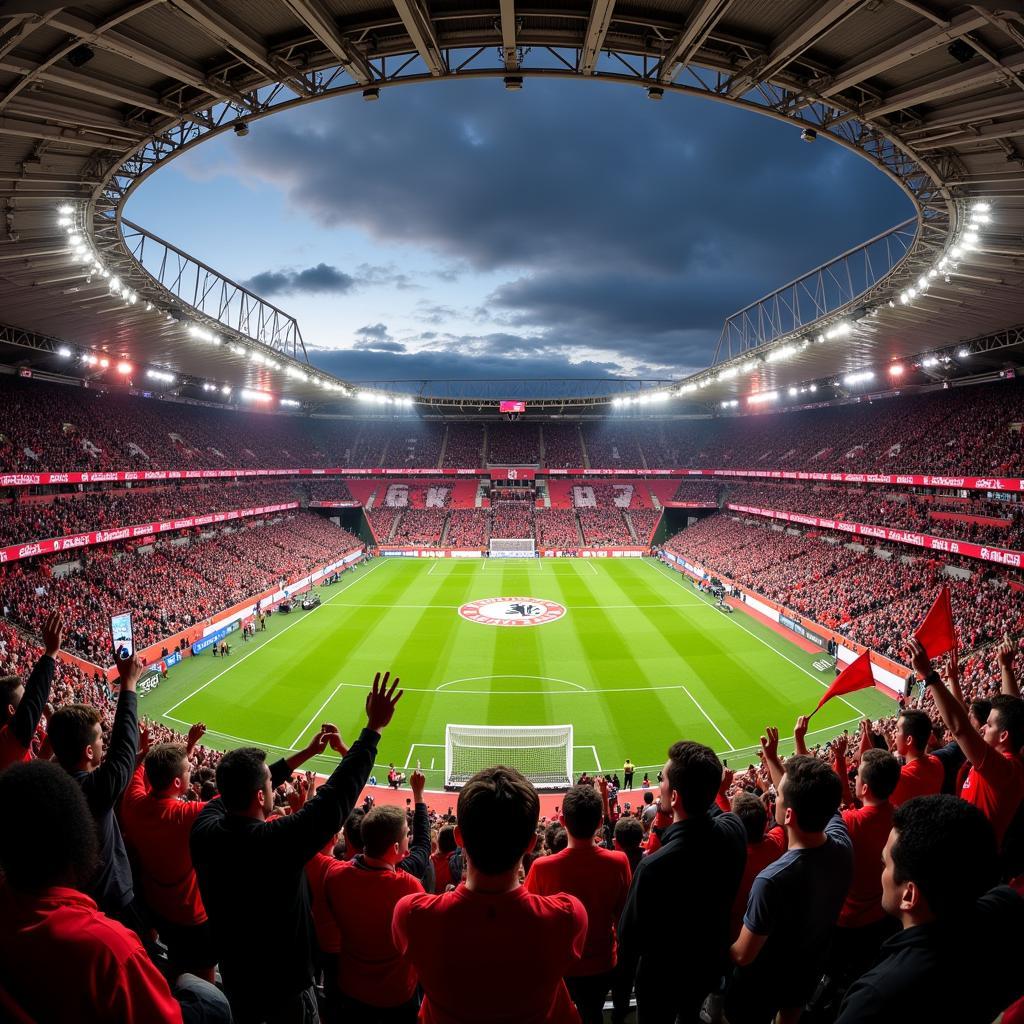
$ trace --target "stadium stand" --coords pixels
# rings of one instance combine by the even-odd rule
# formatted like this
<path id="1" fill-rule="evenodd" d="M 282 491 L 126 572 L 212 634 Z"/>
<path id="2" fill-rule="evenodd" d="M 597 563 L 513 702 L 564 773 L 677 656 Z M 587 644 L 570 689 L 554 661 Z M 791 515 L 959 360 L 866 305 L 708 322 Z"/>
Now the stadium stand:
<path id="1" fill-rule="evenodd" d="M 538 426 L 534 424 L 493 423 L 488 425 L 486 462 L 491 465 L 506 465 L 527 466 L 540 465 L 540 439 Z"/>
<path id="2" fill-rule="evenodd" d="M 544 449 L 544 465 L 551 468 L 581 468 L 585 466 L 579 430 L 576 424 L 544 424 L 542 428 Z"/>
<path id="3" fill-rule="evenodd" d="M 454 468 L 475 468 L 482 464 L 484 445 L 484 428 L 481 424 L 471 423 L 449 423 L 447 430 L 443 462 L 443 467 Z"/>

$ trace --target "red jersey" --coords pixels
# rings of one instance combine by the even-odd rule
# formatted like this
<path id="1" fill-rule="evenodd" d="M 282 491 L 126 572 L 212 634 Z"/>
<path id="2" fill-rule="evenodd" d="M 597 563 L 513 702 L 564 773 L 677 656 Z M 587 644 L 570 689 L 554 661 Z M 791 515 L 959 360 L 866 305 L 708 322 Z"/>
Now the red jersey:
<path id="1" fill-rule="evenodd" d="M 785 833 L 781 826 L 774 826 L 758 844 L 747 844 L 747 855 L 743 874 L 736 895 L 731 913 L 731 940 L 735 941 L 739 936 L 751 888 L 754 880 L 761 871 L 779 858 L 787 850 L 787 841 Z"/>
<path id="2" fill-rule="evenodd" d="M 985 754 L 979 762 L 971 767 L 961 793 L 963 799 L 979 808 L 991 822 L 996 834 L 997 843 L 1001 846 L 1006 831 L 1024 797 L 1024 761 L 1018 756 L 1009 752 L 1003 753 L 986 744 Z"/>
<path id="3" fill-rule="evenodd" d="M 539 858 L 532 865 L 525 883 L 527 891 L 544 896 L 565 893 L 578 897 L 587 912 L 588 927 L 581 963 L 570 972 L 571 976 L 600 974 L 611 970 L 616 964 L 616 928 L 627 897 L 631 879 L 631 868 L 626 854 L 590 845 L 579 847 L 567 847 L 556 854 Z"/>
<path id="4" fill-rule="evenodd" d="M 412 998 L 416 985 L 416 974 L 412 963 L 398 952 L 391 932 L 395 905 L 404 897 L 425 892 L 419 880 L 406 872 L 368 866 L 361 855 L 350 862 L 335 862 L 325 873 L 324 890 L 327 906 L 338 928 L 340 942 L 337 969 L 338 986 L 343 993 L 368 1005 L 386 1008 L 400 1005 Z"/>
<path id="5" fill-rule="evenodd" d="M 881 855 L 892 829 L 893 808 L 889 801 L 878 805 L 846 810 L 842 814 L 853 846 L 853 877 L 838 919 L 838 926 L 846 928 L 859 928 L 882 920 L 885 915 L 882 908 Z"/>
<path id="6" fill-rule="evenodd" d="M 941 761 L 933 755 L 927 754 L 902 766 L 899 780 L 889 802 L 894 809 L 914 797 L 937 794 L 942 791 L 944 780 L 944 769 Z"/>
<path id="7" fill-rule="evenodd" d="M 324 885 L 327 874 L 333 864 L 343 862 L 322 851 L 307 863 L 305 871 L 311 894 L 311 913 L 319 950 L 326 954 L 337 954 L 340 947 L 340 935 L 337 924 L 327 905 Z M 329 846 L 333 848 L 333 839 Z"/>
<path id="8" fill-rule="evenodd" d="M 433 864 L 435 880 L 434 885 L 434 893 L 440 893 L 444 892 L 448 884 L 451 884 L 452 880 L 449 864 L 450 853 L 437 852 L 431 856 L 431 863 Z"/>
<path id="9" fill-rule="evenodd" d="M 182 1013 L 165 980 L 150 959 L 138 937 L 122 925 L 100 913 L 94 901 L 76 890 L 56 886 L 29 896 L 0 885 L 0 981 L 11 999 L 34 1021 L 57 1024 L 182 1024 Z"/>
<path id="10" fill-rule="evenodd" d="M 0 728 L 0 771 L 16 763 L 31 760 L 31 751 L 20 743 L 11 727 L 12 722 L 8 722 Z"/>
<path id="11" fill-rule="evenodd" d="M 425 994 L 418 1018 L 422 1024 L 576 1024 L 580 1019 L 562 978 L 576 970 L 583 953 L 588 919 L 582 903 L 572 895 L 536 896 L 519 887 L 504 893 L 480 893 L 461 885 L 450 892 L 434 895 L 412 895 L 401 900 L 394 911 L 393 932 L 396 949 L 412 963 Z"/>
<path id="12" fill-rule="evenodd" d="M 207 920 L 190 854 L 189 839 L 193 823 L 207 803 L 196 801 L 187 802 L 171 797 L 158 797 L 148 792 L 143 766 L 139 765 L 129 783 L 121 802 L 120 819 L 125 842 L 132 852 L 139 869 L 137 875 L 146 904 L 157 914 L 170 923 L 186 927 L 201 924 Z"/>

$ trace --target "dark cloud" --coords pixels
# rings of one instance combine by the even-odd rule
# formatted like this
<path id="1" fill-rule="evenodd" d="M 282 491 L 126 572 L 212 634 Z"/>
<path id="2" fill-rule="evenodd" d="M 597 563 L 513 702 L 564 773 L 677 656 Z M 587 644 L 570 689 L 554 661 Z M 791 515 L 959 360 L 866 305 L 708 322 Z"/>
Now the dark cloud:
<path id="1" fill-rule="evenodd" d="M 401 272 L 393 265 L 380 266 L 366 263 L 357 266 L 355 276 L 357 284 L 361 286 L 388 286 L 395 287 L 402 291 L 422 287 L 414 282 L 408 274 Z"/>
<path id="2" fill-rule="evenodd" d="M 355 333 L 363 338 L 381 340 L 389 340 L 391 336 L 385 324 L 379 321 L 378 323 L 361 327 L 356 329 Z"/>
<path id="3" fill-rule="evenodd" d="M 296 271 L 269 271 L 258 273 L 242 283 L 247 288 L 266 297 L 281 294 L 308 293 L 312 294 L 331 293 L 343 294 L 352 290 L 356 283 L 356 279 L 333 266 L 324 263 L 320 263 L 315 266 Z"/>

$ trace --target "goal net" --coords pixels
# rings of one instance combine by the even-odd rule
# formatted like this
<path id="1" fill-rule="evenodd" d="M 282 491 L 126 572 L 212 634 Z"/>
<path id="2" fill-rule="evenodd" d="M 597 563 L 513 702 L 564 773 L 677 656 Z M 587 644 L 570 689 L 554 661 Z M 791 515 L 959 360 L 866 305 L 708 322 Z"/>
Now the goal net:
<path id="1" fill-rule="evenodd" d="M 489 556 L 493 558 L 531 558 L 535 556 L 535 538 L 506 538 L 490 539 L 489 545 Z"/>
<path id="2" fill-rule="evenodd" d="M 479 770 L 499 764 L 519 769 L 537 789 L 568 788 L 573 784 L 573 725 L 537 726 L 487 726 L 450 724 L 446 726 L 445 749 L 445 788 L 459 788 Z"/>

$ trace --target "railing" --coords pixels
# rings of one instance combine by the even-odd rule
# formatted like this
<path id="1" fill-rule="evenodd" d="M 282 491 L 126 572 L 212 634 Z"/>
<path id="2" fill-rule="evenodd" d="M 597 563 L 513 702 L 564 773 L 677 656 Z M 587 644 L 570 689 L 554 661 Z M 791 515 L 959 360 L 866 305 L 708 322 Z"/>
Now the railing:
<path id="1" fill-rule="evenodd" d="M 308 362 L 300 329 L 296 319 L 210 267 L 131 221 L 121 218 L 123 243 L 131 256 L 165 289 L 199 312 L 232 330 L 264 344 L 285 355 Z"/>
<path id="2" fill-rule="evenodd" d="M 808 326 L 850 304 L 887 277 L 908 256 L 917 236 L 917 218 L 911 218 L 831 260 L 726 318 L 716 349 L 713 365 L 729 360 Z"/>

